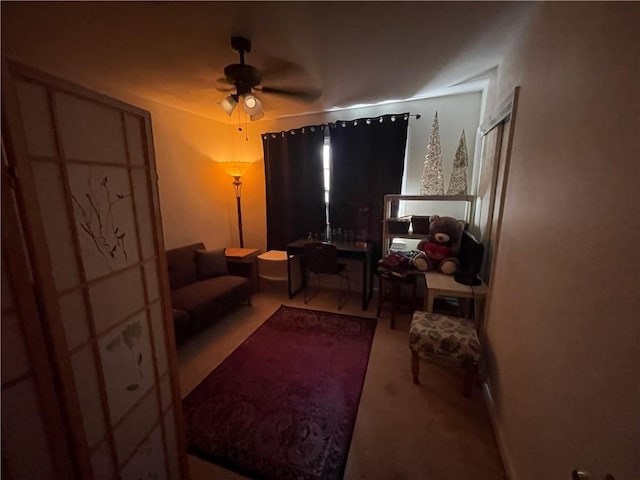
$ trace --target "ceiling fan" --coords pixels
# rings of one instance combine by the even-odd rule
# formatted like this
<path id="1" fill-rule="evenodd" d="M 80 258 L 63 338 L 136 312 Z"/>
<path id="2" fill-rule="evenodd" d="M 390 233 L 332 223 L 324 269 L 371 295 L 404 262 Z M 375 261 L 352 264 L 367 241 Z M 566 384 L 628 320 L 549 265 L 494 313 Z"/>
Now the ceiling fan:
<path id="1" fill-rule="evenodd" d="M 241 98 L 244 111 L 249 114 L 252 121 L 263 117 L 262 102 L 253 94 L 254 90 L 267 94 L 273 94 L 291 97 L 307 102 L 315 101 L 321 94 L 321 90 L 313 88 L 287 89 L 271 87 L 262 84 L 263 76 L 268 76 L 302 68 L 292 63 L 281 60 L 275 68 L 268 68 L 263 71 L 251 65 L 245 63 L 245 53 L 251 52 L 251 41 L 244 37 L 234 35 L 231 39 L 231 48 L 238 52 L 240 57 L 240 63 L 236 63 L 225 66 L 224 71 L 224 77 L 218 80 L 228 86 L 216 88 L 223 92 L 236 91 L 217 103 L 230 117 Z"/>

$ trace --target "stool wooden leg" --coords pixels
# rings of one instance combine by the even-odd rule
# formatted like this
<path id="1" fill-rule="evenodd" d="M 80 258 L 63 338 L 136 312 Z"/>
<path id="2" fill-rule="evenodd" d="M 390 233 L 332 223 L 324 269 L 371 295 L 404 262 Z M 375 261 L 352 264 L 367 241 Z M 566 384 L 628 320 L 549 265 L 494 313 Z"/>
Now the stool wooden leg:
<path id="1" fill-rule="evenodd" d="M 411 353 L 411 368 L 413 379 L 413 383 L 417 385 L 419 385 L 419 357 L 417 353 L 417 352 L 412 350 Z"/>

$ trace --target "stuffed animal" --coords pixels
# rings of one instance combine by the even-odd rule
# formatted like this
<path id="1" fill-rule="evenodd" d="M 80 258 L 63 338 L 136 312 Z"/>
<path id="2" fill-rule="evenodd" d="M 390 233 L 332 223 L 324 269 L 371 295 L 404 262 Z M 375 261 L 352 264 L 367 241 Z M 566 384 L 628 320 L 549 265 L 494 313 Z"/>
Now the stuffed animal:
<path id="1" fill-rule="evenodd" d="M 415 268 L 420 271 L 424 272 L 429 270 L 429 261 L 426 255 L 423 251 L 419 251 L 419 253 L 415 255 L 413 259 L 413 263 Z"/>
<path id="2" fill-rule="evenodd" d="M 437 270 L 448 275 L 452 275 L 457 271 L 459 264 L 457 257 L 459 250 L 460 241 L 464 227 L 464 222 L 451 217 L 432 215 L 429 220 L 429 234 L 427 239 L 420 242 L 417 247 L 420 250 L 425 253 L 426 267 L 426 271 Z"/>

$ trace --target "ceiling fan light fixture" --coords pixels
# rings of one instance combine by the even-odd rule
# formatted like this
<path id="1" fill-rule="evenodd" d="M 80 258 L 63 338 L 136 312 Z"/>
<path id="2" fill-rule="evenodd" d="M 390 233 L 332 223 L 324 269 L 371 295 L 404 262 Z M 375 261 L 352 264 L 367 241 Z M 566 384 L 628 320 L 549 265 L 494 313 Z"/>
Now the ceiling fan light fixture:
<path id="1" fill-rule="evenodd" d="M 251 94 L 244 95 L 243 103 L 246 113 L 253 117 L 257 115 L 262 113 L 262 103 L 258 98 Z"/>
<path id="2" fill-rule="evenodd" d="M 236 99 L 233 95 L 229 95 L 218 103 L 219 106 L 224 110 L 227 115 L 231 116 L 236 107 L 238 103 Z"/>
<path id="3" fill-rule="evenodd" d="M 245 37 L 237 36 L 231 36 L 231 48 L 239 54 L 239 62 L 226 65 L 223 70 L 224 76 L 218 81 L 228 84 L 227 88 L 217 88 L 217 90 L 227 92 L 235 88 L 235 93 L 224 99 L 219 105 L 230 117 L 240 102 L 240 109 L 254 121 L 264 117 L 262 101 L 251 93 L 255 90 L 263 94 L 274 94 L 296 99 L 306 102 L 312 102 L 321 96 L 322 92 L 317 88 L 310 86 L 288 89 L 265 86 L 263 82 L 263 71 L 245 62 L 245 53 L 251 52 L 251 41 Z M 275 59 L 279 67 L 275 68 L 271 66 L 266 73 L 273 72 L 277 70 L 284 71 L 295 70 L 305 72 L 304 68 L 288 61 Z"/>
<path id="4" fill-rule="evenodd" d="M 244 104 L 246 108 L 250 109 L 255 108 L 257 104 L 257 100 L 254 96 L 249 94 L 244 97 Z"/>

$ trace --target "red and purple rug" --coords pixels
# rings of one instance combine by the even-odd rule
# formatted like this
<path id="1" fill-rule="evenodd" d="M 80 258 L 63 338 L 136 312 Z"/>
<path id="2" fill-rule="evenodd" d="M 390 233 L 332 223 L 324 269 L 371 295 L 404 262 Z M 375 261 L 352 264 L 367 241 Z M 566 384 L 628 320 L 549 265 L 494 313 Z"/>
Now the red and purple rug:
<path id="1" fill-rule="evenodd" d="M 189 453 L 252 478 L 277 479 L 342 479 L 363 385 L 376 324 L 374 319 L 282 306 L 183 400 Z"/>

